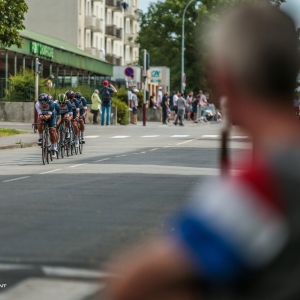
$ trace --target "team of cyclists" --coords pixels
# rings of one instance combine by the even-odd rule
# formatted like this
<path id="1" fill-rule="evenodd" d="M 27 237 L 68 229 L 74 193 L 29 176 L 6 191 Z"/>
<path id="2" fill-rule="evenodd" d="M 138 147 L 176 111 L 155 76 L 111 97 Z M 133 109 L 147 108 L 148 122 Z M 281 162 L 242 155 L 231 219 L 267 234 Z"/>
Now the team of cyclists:
<path id="1" fill-rule="evenodd" d="M 81 143 L 85 144 L 85 131 L 84 121 L 87 115 L 87 100 L 82 96 L 80 92 L 76 92 L 69 90 L 64 94 L 59 94 L 57 100 L 54 100 L 52 96 L 45 93 L 40 94 L 35 106 L 39 116 L 38 123 L 39 123 L 38 127 L 39 137 L 38 144 L 41 145 L 42 141 L 42 134 L 44 127 L 44 122 L 46 122 L 49 128 L 50 139 L 51 143 L 51 154 L 53 158 L 58 157 L 58 134 L 57 130 L 58 126 L 62 121 L 64 124 L 66 133 L 65 137 L 66 139 L 70 138 L 69 123 L 72 122 L 75 134 L 75 147 L 79 147 L 79 135 L 81 135 Z M 78 124 L 80 124 L 80 128 L 79 130 Z"/>

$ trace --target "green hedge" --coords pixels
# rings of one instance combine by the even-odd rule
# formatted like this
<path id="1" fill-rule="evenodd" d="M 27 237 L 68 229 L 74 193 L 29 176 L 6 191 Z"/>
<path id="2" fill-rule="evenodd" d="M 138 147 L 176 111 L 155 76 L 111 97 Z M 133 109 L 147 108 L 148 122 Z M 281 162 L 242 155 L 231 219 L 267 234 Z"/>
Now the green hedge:
<path id="1" fill-rule="evenodd" d="M 114 96 L 112 100 L 112 106 L 117 107 L 117 122 L 122 125 L 127 125 L 129 122 L 129 113 L 127 104 L 122 101 L 116 96 Z"/>

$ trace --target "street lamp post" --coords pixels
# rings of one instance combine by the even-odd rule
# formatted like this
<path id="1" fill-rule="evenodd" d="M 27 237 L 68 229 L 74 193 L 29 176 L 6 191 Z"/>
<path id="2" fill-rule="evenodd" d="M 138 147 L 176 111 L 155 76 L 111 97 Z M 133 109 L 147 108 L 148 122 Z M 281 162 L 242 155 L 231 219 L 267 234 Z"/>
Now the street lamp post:
<path id="1" fill-rule="evenodd" d="M 182 79 L 184 72 L 184 55 L 185 47 L 184 43 L 185 27 L 185 14 L 187 9 L 192 2 L 197 1 L 195 0 L 190 0 L 190 1 L 186 6 L 183 13 L 182 24 L 182 56 L 181 77 L 181 91 L 184 92 L 183 81 L 183 77 Z"/>

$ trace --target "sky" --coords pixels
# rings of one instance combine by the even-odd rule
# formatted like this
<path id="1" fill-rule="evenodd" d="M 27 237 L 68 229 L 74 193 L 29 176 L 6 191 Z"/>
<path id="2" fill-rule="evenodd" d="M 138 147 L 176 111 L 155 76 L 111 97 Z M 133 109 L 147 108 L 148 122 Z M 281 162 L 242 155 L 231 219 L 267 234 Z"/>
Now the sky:
<path id="1" fill-rule="evenodd" d="M 298 27 L 300 27 L 300 1 L 298 0 L 287 0 L 285 4 L 282 5 L 282 9 L 291 14 L 291 15 L 294 19 L 297 26 Z M 158 0 L 141 0 L 139 1 L 140 5 L 140 9 L 144 10 L 142 11 L 145 12 L 146 12 L 150 2 L 158 2 Z"/>

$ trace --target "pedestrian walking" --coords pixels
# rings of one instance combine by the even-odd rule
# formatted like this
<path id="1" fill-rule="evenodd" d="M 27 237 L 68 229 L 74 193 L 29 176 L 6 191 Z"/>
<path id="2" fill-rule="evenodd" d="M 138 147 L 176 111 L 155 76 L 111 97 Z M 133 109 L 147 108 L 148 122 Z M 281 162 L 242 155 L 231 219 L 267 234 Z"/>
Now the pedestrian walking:
<path id="1" fill-rule="evenodd" d="M 93 115 L 93 124 L 99 124 L 98 120 L 98 116 L 100 111 L 101 103 L 102 103 L 100 98 L 99 95 L 99 90 L 96 89 L 93 94 L 91 98 L 92 101 L 91 112 Z"/>
<path id="2" fill-rule="evenodd" d="M 178 125 L 183 126 L 184 126 L 183 121 L 184 115 L 186 104 L 186 102 L 184 98 L 184 94 L 182 93 L 180 93 L 180 97 L 176 100 L 178 111 L 177 116 L 175 120 L 174 125 L 177 125 L 179 119 L 180 124 Z"/>
<path id="3" fill-rule="evenodd" d="M 300 274 L 300 262 L 297 258 L 300 251 L 300 188 L 300 156 L 299 147 L 300 135 L 297 118 L 291 118 L 292 105 L 296 80 L 299 73 L 300 60 L 299 51 L 299 39 L 294 22 L 283 10 L 266 2 L 246 2 L 232 7 L 220 16 L 212 29 L 210 40 L 211 46 L 208 50 L 212 64 L 212 77 L 218 83 L 218 94 L 227 96 L 228 115 L 231 121 L 237 124 L 252 136 L 254 142 L 252 160 L 250 164 L 243 160 L 244 172 L 221 178 L 211 179 L 203 186 L 195 189 L 191 196 L 191 202 L 173 218 L 163 236 L 146 245 L 122 263 L 118 262 L 118 269 L 113 272 L 122 275 L 112 279 L 107 288 L 111 300 L 178 299 L 235 300 L 241 299 L 256 300 L 273 300 L 300 299 L 299 279 L 296 274 Z"/>
<path id="4" fill-rule="evenodd" d="M 133 89 L 132 93 L 131 104 L 132 114 L 131 119 L 131 123 L 135 125 L 137 125 L 137 115 L 138 103 L 138 99 L 137 95 L 139 92 L 139 90 L 137 89 Z"/>
<path id="5" fill-rule="evenodd" d="M 162 118 L 162 122 L 163 124 L 167 124 L 168 115 L 169 103 L 169 94 L 167 93 L 165 93 L 162 100 L 161 105 L 163 114 Z"/>
<path id="6" fill-rule="evenodd" d="M 113 85 L 111 84 L 106 80 L 105 79 L 103 83 L 104 87 L 100 90 L 100 92 L 102 103 L 102 107 L 101 124 L 103 127 L 105 119 L 105 114 L 106 116 L 106 126 L 109 126 L 110 122 L 111 109 L 112 99 L 111 95 L 114 93 L 117 93 L 117 91 Z"/>

